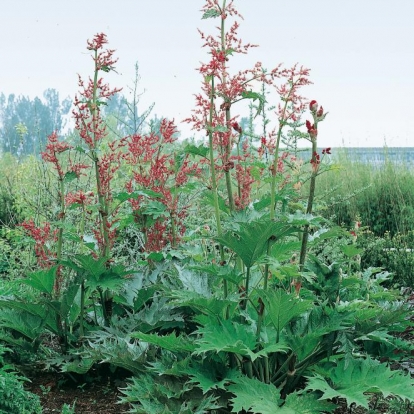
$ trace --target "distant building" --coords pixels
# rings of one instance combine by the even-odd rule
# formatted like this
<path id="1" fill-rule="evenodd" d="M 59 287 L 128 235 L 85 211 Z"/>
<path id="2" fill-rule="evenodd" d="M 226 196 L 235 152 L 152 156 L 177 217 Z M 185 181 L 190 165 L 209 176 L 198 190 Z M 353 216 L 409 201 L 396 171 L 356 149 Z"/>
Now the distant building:
<path id="1" fill-rule="evenodd" d="M 354 161 L 381 166 L 386 160 L 396 164 L 406 165 L 410 167 L 414 167 L 414 147 L 352 147 L 346 148 L 340 147 L 340 148 L 331 148 L 332 159 L 337 159 L 343 157 Z M 304 159 L 311 158 L 311 150 L 300 150 L 298 156 Z M 318 152 L 322 152 L 322 148 L 319 148 Z"/>

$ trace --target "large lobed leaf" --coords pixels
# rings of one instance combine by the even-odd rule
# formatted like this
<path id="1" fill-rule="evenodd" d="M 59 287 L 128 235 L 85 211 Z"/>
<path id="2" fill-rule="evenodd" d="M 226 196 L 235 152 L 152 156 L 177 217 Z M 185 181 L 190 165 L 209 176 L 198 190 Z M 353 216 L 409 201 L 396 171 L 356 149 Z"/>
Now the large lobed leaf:
<path id="1" fill-rule="evenodd" d="M 341 360 L 331 371 L 328 380 L 319 375 L 312 377 L 308 377 L 309 382 L 306 388 L 308 390 L 317 390 L 323 393 L 322 399 L 324 400 L 338 397 L 346 399 L 348 406 L 354 403 L 365 408 L 368 408 L 369 397 L 366 393 L 382 393 L 385 397 L 394 396 L 414 402 L 414 382 L 410 377 L 405 375 L 398 371 L 391 371 L 389 367 L 373 359 L 367 358 L 365 359 L 354 359 L 351 364 L 349 361 Z"/>
<path id="2" fill-rule="evenodd" d="M 283 223 L 279 223 L 269 220 L 259 220 L 261 221 L 245 222 L 239 224 L 239 230 L 228 232 L 221 237 L 216 238 L 216 241 L 229 248 L 234 251 L 248 268 L 252 267 L 260 257 L 264 255 L 267 250 L 268 244 L 296 231 L 292 226 Z"/>
<path id="3" fill-rule="evenodd" d="M 54 266 L 48 269 L 43 269 L 29 274 L 27 278 L 20 281 L 22 283 L 30 286 L 45 294 L 50 295 L 52 294 L 55 281 L 56 275 L 57 266 Z"/>
<path id="4" fill-rule="evenodd" d="M 283 289 L 276 290 L 258 291 L 258 292 L 262 299 L 268 316 L 276 329 L 278 333 L 294 318 L 302 314 L 312 307 L 314 304 L 310 301 L 302 300 L 291 294 L 286 293 Z"/>
<path id="5" fill-rule="evenodd" d="M 131 338 L 136 338 L 148 343 L 156 345 L 173 352 L 184 352 L 182 351 L 190 352 L 194 351 L 195 347 L 189 339 L 182 336 L 177 336 L 173 333 L 166 335 L 162 336 L 155 334 L 147 334 L 140 332 L 135 332 L 131 334 Z"/>
<path id="6" fill-rule="evenodd" d="M 235 395 L 231 400 L 233 405 L 232 412 L 237 413 L 244 409 L 255 414 L 272 414 L 276 413 L 287 414 L 318 414 L 322 412 L 331 412 L 335 406 L 329 402 L 323 401 L 318 401 L 313 394 L 298 394 L 294 393 L 288 396 L 285 401 L 280 399 L 280 391 L 274 385 L 263 383 L 256 379 L 250 379 L 246 377 L 238 377 L 229 387 L 229 391 Z"/>
<path id="7" fill-rule="evenodd" d="M 210 322 L 197 330 L 197 334 L 202 334 L 195 342 L 196 346 L 195 354 L 202 354 L 210 351 L 218 353 L 222 351 L 225 352 L 235 353 L 244 356 L 248 356 L 253 361 L 260 357 L 276 352 L 281 352 L 285 353 L 289 348 L 283 343 L 274 344 L 268 343 L 259 351 L 256 350 L 257 346 L 255 334 L 250 326 L 245 324 L 241 324 L 230 320 L 224 320 L 218 319 L 217 323 Z"/>

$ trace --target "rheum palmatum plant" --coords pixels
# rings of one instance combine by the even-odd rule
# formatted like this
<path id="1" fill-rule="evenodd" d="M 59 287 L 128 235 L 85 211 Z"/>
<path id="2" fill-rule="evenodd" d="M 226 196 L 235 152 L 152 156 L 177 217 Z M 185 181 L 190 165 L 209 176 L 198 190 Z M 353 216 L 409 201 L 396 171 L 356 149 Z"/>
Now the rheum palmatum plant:
<path id="1" fill-rule="evenodd" d="M 282 131 L 290 121 L 295 121 L 303 111 L 306 101 L 299 93 L 299 88 L 310 83 L 308 79 L 309 70 L 295 65 L 290 69 L 284 69 L 279 65 L 269 72 L 264 69 L 261 62 L 257 62 L 251 69 L 243 70 L 231 75 L 229 69 L 229 63 L 234 54 L 246 54 L 255 45 L 242 43 L 238 36 L 239 23 L 235 21 L 227 31 L 226 24 L 232 16 L 242 18 L 234 6 L 233 2 L 208 0 L 203 8 L 203 18 L 220 18 L 219 32 L 217 36 L 200 33 L 211 56 L 210 62 L 202 65 L 198 71 L 203 75 L 202 92 L 196 95 L 196 107 L 192 116 L 185 121 L 193 124 L 193 129 L 205 132 L 209 138 L 212 155 L 211 163 L 212 173 L 211 177 L 213 190 L 217 187 L 216 178 L 212 175 L 224 175 L 225 179 L 228 203 L 230 210 L 243 209 L 249 204 L 252 179 L 251 168 L 246 167 L 246 151 L 255 153 L 248 140 L 244 141 L 242 157 L 240 153 L 240 145 L 244 133 L 237 121 L 238 115 L 233 114 L 235 105 L 242 100 L 259 101 L 257 113 L 261 113 L 266 98 L 262 93 L 254 92 L 253 88 L 264 84 L 273 86 L 281 100 L 276 112 L 278 127 L 261 140 L 262 147 L 271 151 L 274 160 L 269 168 L 272 175 L 276 177 L 279 163 L 279 149 Z M 275 196 L 276 178 L 272 181 L 273 211 L 275 204 Z M 244 168 L 236 167 L 241 164 Z M 234 189 L 234 181 L 237 190 Z"/>
<path id="2" fill-rule="evenodd" d="M 88 44 L 88 48 L 92 53 L 94 64 L 94 70 L 93 77 L 85 81 L 79 76 L 79 96 L 75 97 L 73 114 L 76 121 L 76 128 L 87 149 L 86 154 L 91 160 L 95 176 L 98 211 L 94 233 L 99 247 L 99 256 L 110 260 L 110 252 L 116 233 L 113 226 L 116 221 L 116 209 L 111 209 L 113 198 L 111 183 L 117 170 L 119 169 L 122 156 L 121 148 L 126 144 L 123 139 L 106 143 L 107 131 L 106 124 L 102 117 L 101 106 L 106 104 L 106 101 L 116 94 L 121 89 L 112 89 L 104 81 L 100 74 L 109 72 L 117 61 L 113 56 L 114 50 L 103 48 L 108 43 L 105 34 L 99 33 Z M 105 143 L 105 151 L 101 150 Z"/>

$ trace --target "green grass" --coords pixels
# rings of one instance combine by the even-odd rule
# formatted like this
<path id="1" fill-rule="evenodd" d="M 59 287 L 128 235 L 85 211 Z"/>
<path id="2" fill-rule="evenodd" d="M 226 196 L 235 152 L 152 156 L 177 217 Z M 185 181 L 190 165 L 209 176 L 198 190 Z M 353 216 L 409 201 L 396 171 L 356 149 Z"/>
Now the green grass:
<path id="1" fill-rule="evenodd" d="M 383 236 L 387 231 L 392 236 L 399 233 L 406 233 L 414 228 L 414 170 L 407 164 L 394 162 L 389 159 L 384 148 L 385 163 L 372 165 L 357 159 L 345 149 L 342 149 L 333 156 L 332 160 L 334 164 L 332 170 L 319 176 L 317 186 L 318 196 L 323 204 L 322 214 L 330 218 L 336 223 L 352 228 L 355 221 L 361 221 L 362 225 L 368 227 L 376 236 Z"/>

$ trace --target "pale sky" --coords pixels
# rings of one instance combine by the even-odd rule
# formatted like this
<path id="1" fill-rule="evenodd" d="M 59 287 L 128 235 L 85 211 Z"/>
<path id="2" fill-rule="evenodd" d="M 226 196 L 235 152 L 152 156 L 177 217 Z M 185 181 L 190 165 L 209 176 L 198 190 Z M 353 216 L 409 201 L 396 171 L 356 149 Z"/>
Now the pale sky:
<path id="1" fill-rule="evenodd" d="M 414 146 L 414 0 L 235 0 L 235 5 L 244 17 L 239 32 L 243 41 L 260 45 L 241 59 L 237 57 L 240 67 L 230 62 L 230 69 L 250 68 L 259 60 L 268 70 L 283 62 L 288 68 L 296 62 L 310 68 L 313 85 L 303 90 L 304 96 L 319 101 L 330 114 L 319 128 L 319 146 Z M 86 78 L 92 72 L 92 62 L 86 50 L 86 41 L 99 31 L 107 34 L 110 48 L 116 49 L 118 75 L 113 74 L 108 78 L 112 87 L 124 87 L 125 95 L 133 84 L 135 62 L 139 63 L 141 79 L 140 89 L 146 91 L 141 100 L 143 109 L 155 101 L 153 114 L 175 119 L 184 136 L 189 136 L 188 127 L 179 122 L 191 114 L 195 95 L 200 89 L 200 77 L 196 69 L 201 61 L 210 61 L 196 28 L 215 34 L 214 28 L 220 21 L 213 19 L 201 20 L 203 0 L 0 0 L 0 93 L 41 97 L 45 89 L 54 88 L 60 92 L 60 97 L 74 96 L 77 90 L 77 72 Z M 239 107 L 232 112 L 246 114 L 245 110 Z M 274 94 L 268 97 L 276 102 Z"/>

